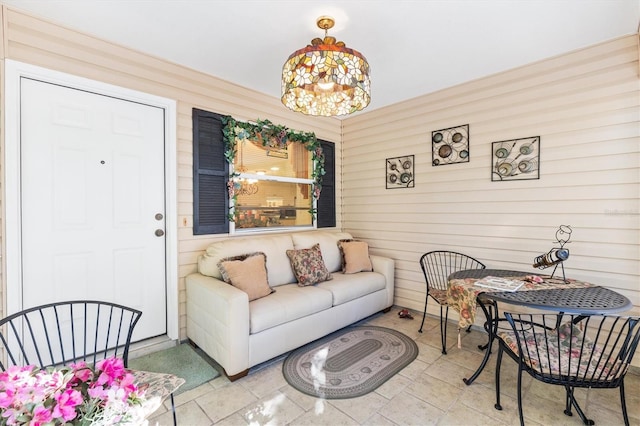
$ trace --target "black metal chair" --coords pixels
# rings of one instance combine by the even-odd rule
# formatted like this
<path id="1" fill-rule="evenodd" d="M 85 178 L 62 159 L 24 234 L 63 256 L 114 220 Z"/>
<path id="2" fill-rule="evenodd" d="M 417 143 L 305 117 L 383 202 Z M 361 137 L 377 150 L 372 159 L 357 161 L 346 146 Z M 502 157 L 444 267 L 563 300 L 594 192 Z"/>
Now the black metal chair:
<path id="1" fill-rule="evenodd" d="M 82 361 L 94 366 L 97 361 L 113 356 L 119 357 L 123 360 L 124 366 L 128 366 L 129 350 L 134 329 L 142 314 L 141 311 L 117 304 L 101 301 L 63 301 L 29 308 L 0 319 L 0 371 L 4 371 L 10 366 L 34 365 L 42 368 L 52 366 L 61 366 Z M 156 392 L 163 397 L 166 396 L 160 382 L 164 379 L 156 373 L 139 372 L 149 386 L 148 392 Z M 174 421 L 176 425 L 174 398 L 172 392 L 170 395 Z"/>
<path id="2" fill-rule="evenodd" d="M 501 410 L 500 397 L 500 371 L 502 355 L 506 353 L 518 363 L 517 395 L 520 424 L 524 426 L 521 385 L 523 372 L 527 373 L 537 380 L 550 384 L 564 386 L 566 393 L 565 415 L 571 416 L 573 406 L 585 425 L 594 425 L 593 420 L 588 419 L 574 397 L 574 388 L 619 388 L 624 422 L 629 425 L 624 392 L 624 379 L 640 339 L 640 318 L 605 315 L 590 316 L 554 314 L 518 314 L 505 312 L 505 316 L 510 326 L 498 331 L 499 351 L 497 356 L 496 375 L 496 409 Z"/>
<path id="3" fill-rule="evenodd" d="M 461 253 L 450 251 L 432 251 L 422 255 L 420 259 L 420 263 L 425 279 L 427 289 L 425 299 L 425 305 L 422 322 L 419 331 L 421 334 L 423 327 L 427 310 L 428 299 L 431 297 L 440 305 L 440 328 L 442 347 L 442 353 L 446 355 L 446 334 L 448 318 L 448 306 L 446 297 L 448 282 L 448 276 L 454 272 L 470 269 L 485 269 L 485 265 L 481 262 L 471 257 Z M 445 308 L 445 313 L 443 317 L 443 308 Z"/>
<path id="4" fill-rule="evenodd" d="M 6 325 L 6 331 L 0 330 L 0 340 L 6 353 L 8 365 L 35 365 L 39 367 L 59 366 L 81 361 L 91 364 L 110 356 L 119 356 L 127 368 L 129 351 L 133 330 L 142 315 L 141 311 L 112 303 L 97 301 L 69 301 L 52 303 L 23 310 L 0 320 L 0 327 Z M 0 360 L 0 369 L 5 370 L 7 366 Z"/>

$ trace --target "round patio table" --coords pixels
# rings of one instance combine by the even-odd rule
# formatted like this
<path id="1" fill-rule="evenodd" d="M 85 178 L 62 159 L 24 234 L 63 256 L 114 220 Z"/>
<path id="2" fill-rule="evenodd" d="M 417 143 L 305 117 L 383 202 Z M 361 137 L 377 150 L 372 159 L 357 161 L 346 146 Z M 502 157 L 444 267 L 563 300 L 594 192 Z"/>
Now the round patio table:
<path id="1" fill-rule="evenodd" d="M 577 314 L 606 314 L 623 312 L 630 309 L 633 305 L 629 299 L 623 295 L 607 288 L 596 285 L 580 288 L 562 288 L 562 279 L 551 279 L 557 283 L 558 288 L 548 288 L 525 291 L 504 292 L 488 289 L 481 293 L 483 299 L 489 299 L 536 309 L 542 309 Z M 535 274 L 520 271 L 489 269 L 472 269 L 455 272 L 448 277 L 449 280 L 470 278 L 481 279 L 488 276 L 507 277 L 517 278 Z M 548 283 L 549 279 L 542 276 Z"/>
<path id="2" fill-rule="evenodd" d="M 529 288 L 511 292 L 507 291 L 494 290 L 489 288 L 476 288 L 477 296 L 482 302 L 477 304 L 482 308 L 486 317 L 485 328 L 489 335 L 489 340 L 486 346 L 481 346 L 486 350 L 484 359 L 479 367 L 470 378 L 462 380 L 468 385 L 472 383 L 484 369 L 491 353 L 490 349 L 494 339 L 499 320 L 497 303 L 501 302 L 536 309 L 556 311 L 560 313 L 575 314 L 585 316 L 603 314 L 619 313 L 628 310 L 633 306 L 630 300 L 623 295 L 604 287 L 584 282 L 578 282 L 583 285 L 575 288 L 575 280 L 571 280 L 567 283 L 561 279 L 540 275 L 544 281 L 539 286 L 528 284 Z M 525 276 L 536 275 L 528 272 L 493 269 L 473 269 L 455 272 L 448 277 L 450 285 L 453 280 L 465 280 L 472 288 L 474 280 L 478 280 L 490 276 L 522 280 Z"/>

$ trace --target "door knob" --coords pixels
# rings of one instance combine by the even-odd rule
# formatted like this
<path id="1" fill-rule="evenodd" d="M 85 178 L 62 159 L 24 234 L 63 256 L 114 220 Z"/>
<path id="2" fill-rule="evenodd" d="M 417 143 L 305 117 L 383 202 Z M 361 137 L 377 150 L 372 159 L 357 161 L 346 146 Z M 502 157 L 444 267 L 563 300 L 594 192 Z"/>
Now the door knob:
<path id="1" fill-rule="evenodd" d="M 161 213 L 157 213 L 155 216 L 155 219 L 159 221 L 163 219 L 163 215 Z"/>
<path id="2" fill-rule="evenodd" d="M 161 229 L 156 229 L 155 234 L 156 236 L 160 237 L 164 235 L 164 231 Z"/>

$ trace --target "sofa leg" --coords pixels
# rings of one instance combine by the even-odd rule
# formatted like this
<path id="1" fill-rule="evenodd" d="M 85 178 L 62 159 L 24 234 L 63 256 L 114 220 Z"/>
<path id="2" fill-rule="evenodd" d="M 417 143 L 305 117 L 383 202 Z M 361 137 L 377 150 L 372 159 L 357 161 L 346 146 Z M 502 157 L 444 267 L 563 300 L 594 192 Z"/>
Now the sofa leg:
<path id="1" fill-rule="evenodd" d="M 390 307 L 392 306 L 388 307 L 384 309 L 380 312 L 385 313 L 391 312 L 390 311 L 392 307 Z"/>
<path id="2" fill-rule="evenodd" d="M 249 371 L 249 369 L 247 369 L 243 371 L 234 375 L 230 376 L 225 372 L 225 374 L 230 381 L 233 382 L 247 375 Z"/>

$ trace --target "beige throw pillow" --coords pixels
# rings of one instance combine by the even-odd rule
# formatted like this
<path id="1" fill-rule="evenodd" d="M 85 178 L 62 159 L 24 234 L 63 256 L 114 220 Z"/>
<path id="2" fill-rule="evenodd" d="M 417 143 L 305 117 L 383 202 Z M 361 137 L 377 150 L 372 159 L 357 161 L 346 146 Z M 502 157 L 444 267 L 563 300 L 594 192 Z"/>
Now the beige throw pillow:
<path id="1" fill-rule="evenodd" d="M 243 258 L 242 256 L 230 259 L 225 259 L 221 260 L 218 266 L 225 281 L 237 288 L 247 293 L 250 301 L 266 296 L 275 291 L 269 286 L 266 265 L 266 255 L 263 253 L 254 253 Z"/>
<path id="2" fill-rule="evenodd" d="M 369 259 L 368 243 L 361 241 L 352 240 L 350 241 L 341 241 L 339 244 L 344 257 L 343 269 L 343 273 L 349 274 L 366 271 L 371 271 L 373 270 L 370 258 Z"/>

